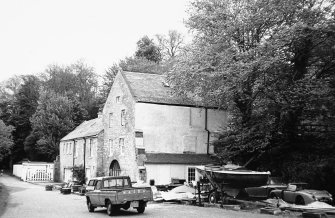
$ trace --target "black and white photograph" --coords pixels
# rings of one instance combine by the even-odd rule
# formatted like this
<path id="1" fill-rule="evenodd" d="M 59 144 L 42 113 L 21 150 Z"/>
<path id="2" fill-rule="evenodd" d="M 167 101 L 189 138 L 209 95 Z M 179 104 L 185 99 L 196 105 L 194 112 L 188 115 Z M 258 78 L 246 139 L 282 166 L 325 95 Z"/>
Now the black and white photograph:
<path id="1" fill-rule="evenodd" d="M 180 217 L 243 218 L 335 218 L 335 0 L 87 0 L 0 0 L 0 218 L 59 218 L 120 217 L 176 218 Z"/>

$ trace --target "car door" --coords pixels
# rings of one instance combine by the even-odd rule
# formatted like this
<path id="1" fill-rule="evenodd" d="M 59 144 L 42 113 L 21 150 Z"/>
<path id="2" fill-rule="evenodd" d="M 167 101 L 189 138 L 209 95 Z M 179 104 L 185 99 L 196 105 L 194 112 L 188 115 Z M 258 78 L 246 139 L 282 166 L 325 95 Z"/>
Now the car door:
<path id="1" fill-rule="evenodd" d="M 94 190 L 89 193 L 91 202 L 94 205 L 101 205 L 100 203 L 101 187 L 101 180 L 98 180 L 95 185 Z"/>
<path id="2" fill-rule="evenodd" d="M 295 203 L 295 192 L 287 190 L 284 190 L 283 193 L 283 200 L 289 203 Z"/>

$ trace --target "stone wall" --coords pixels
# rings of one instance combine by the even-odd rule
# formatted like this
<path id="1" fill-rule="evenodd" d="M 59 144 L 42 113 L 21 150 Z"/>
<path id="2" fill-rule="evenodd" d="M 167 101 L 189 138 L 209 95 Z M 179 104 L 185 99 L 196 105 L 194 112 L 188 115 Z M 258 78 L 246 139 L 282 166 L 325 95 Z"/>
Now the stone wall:
<path id="1" fill-rule="evenodd" d="M 113 160 L 117 160 L 121 169 L 121 175 L 126 175 L 130 176 L 131 180 L 134 181 L 138 180 L 138 168 L 136 160 L 135 145 L 134 108 L 135 102 L 125 81 L 121 74 L 119 73 L 116 78 L 104 107 L 103 112 L 104 139 L 103 158 L 104 174 L 109 176 L 109 169 Z M 123 126 L 121 116 L 123 110 L 125 110 L 125 117 Z M 123 140 L 124 146 L 121 145 Z"/>

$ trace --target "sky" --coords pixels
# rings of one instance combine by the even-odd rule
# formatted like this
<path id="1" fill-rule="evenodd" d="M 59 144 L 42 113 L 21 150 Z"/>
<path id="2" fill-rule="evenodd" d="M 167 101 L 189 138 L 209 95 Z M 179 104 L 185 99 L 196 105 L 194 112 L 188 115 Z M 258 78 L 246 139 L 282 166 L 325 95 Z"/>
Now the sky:
<path id="1" fill-rule="evenodd" d="M 146 34 L 152 39 L 157 34 L 167 34 L 169 30 L 176 30 L 187 37 L 188 33 L 183 21 L 187 18 L 187 12 L 188 0 L 0 0 L 0 82 L 5 80 L 15 75 L 36 74 L 44 71 L 49 65 L 56 64 L 63 66 L 69 65 L 81 61 L 94 68 L 96 73 L 102 75 L 107 68 L 120 60 L 133 55 L 136 49 L 136 42 Z"/>

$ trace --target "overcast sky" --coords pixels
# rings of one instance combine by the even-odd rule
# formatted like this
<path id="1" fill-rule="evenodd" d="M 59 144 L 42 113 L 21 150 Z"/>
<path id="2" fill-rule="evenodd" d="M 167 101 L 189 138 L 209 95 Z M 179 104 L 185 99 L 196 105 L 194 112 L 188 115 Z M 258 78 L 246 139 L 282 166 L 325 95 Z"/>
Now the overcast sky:
<path id="1" fill-rule="evenodd" d="M 51 64 L 68 65 L 80 60 L 95 68 L 96 73 L 103 74 L 106 68 L 127 56 L 133 55 L 136 49 L 136 43 L 142 36 L 147 35 L 151 38 L 156 34 L 167 34 L 172 28 L 187 36 L 187 30 L 183 22 L 187 17 L 186 9 L 188 4 L 188 0 L 0 0 L 0 82 L 14 75 L 31 74 L 36 74 L 43 71 Z"/>

